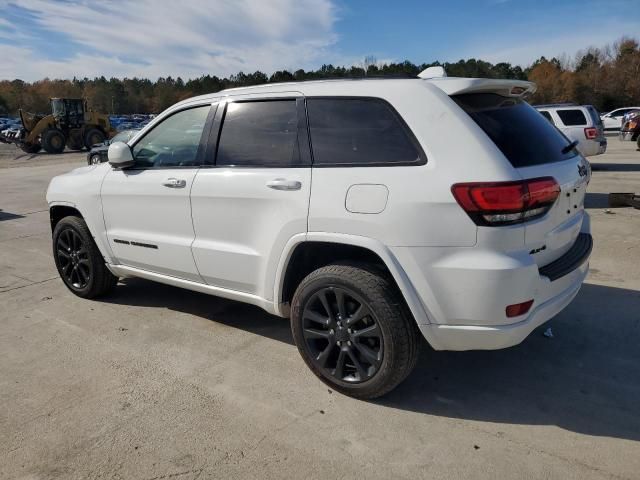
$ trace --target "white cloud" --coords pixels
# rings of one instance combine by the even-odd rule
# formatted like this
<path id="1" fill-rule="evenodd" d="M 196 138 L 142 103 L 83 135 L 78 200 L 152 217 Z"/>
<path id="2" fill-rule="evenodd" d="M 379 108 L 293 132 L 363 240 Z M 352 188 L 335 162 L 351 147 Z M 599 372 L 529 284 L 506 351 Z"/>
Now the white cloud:
<path id="1" fill-rule="evenodd" d="M 39 26 L 47 30 L 64 34 L 71 40 L 71 52 L 66 56 L 62 45 L 54 45 L 66 58 L 53 61 L 48 53 L 31 48 L 29 38 L 19 39 L 19 45 L 0 44 L 0 79 L 13 78 L 32 80 L 46 77 L 57 78 L 107 76 L 156 78 L 160 76 L 191 78 L 207 73 L 223 76 L 241 71 L 250 72 L 258 69 L 268 73 L 276 70 L 315 66 L 336 41 L 334 29 L 336 11 L 330 0 L 182 0 L 178 2 L 147 0 L 132 2 L 121 0 L 106 0 L 99 2 L 76 0 L 57 2 L 46 0 L 22 0 L 15 3 L 20 7 L 28 9 Z"/>
<path id="2" fill-rule="evenodd" d="M 527 26 L 523 26 L 523 32 L 518 41 L 514 42 L 512 38 L 501 38 L 498 34 L 490 39 L 477 40 L 475 43 L 481 47 L 468 48 L 459 58 L 478 58 L 492 63 L 505 62 L 526 67 L 542 56 L 549 58 L 561 56 L 565 54 L 572 58 L 576 53 L 589 47 L 602 47 L 618 40 L 626 32 L 637 32 L 637 24 L 630 22 L 601 22 L 597 25 L 582 24 L 578 29 L 568 29 L 562 30 L 557 33 L 550 33 L 548 28 L 538 30 L 546 30 L 537 34 Z"/>

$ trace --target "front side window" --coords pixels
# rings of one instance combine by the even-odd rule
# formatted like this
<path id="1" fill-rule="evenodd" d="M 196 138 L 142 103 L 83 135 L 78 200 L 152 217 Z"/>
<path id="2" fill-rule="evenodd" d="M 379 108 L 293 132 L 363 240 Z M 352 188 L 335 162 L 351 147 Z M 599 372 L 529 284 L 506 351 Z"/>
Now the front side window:
<path id="1" fill-rule="evenodd" d="M 587 121 L 586 117 L 582 111 L 577 109 L 567 109 L 565 110 L 557 110 L 558 115 L 566 127 L 567 126 L 583 126 L 587 125 Z"/>
<path id="2" fill-rule="evenodd" d="M 368 165 L 409 164 L 421 162 L 421 155 L 410 133 L 395 111 L 383 100 L 371 98 L 308 98 L 307 106 L 312 147 L 313 151 L 314 165 Z"/>
<path id="3" fill-rule="evenodd" d="M 295 99 L 289 100 L 278 100 L 243 102 L 232 102 L 227 105 L 221 129 L 216 160 L 218 166 L 289 167 L 300 165 L 300 159 L 298 141 L 298 123 L 297 104 Z"/>
<path id="4" fill-rule="evenodd" d="M 151 168 L 197 166 L 197 153 L 206 119 L 211 107 L 207 105 L 181 111 L 172 115 L 164 120 L 144 136 L 133 148 L 133 154 L 135 162 L 135 168 Z"/>

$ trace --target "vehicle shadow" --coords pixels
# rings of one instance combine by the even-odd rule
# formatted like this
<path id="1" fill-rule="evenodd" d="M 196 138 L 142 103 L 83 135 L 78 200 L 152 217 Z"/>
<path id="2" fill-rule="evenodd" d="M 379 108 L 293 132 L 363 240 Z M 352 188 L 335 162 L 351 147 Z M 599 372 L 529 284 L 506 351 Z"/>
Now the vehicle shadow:
<path id="1" fill-rule="evenodd" d="M 610 195 L 607 193 L 595 193 L 587 192 L 585 197 L 584 204 L 585 208 L 589 209 L 610 208 L 614 207 L 609 207 L 608 196 Z"/>
<path id="2" fill-rule="evenodd" d="M 114 293 L 100 299 L 104 302 L 131 306 L 146 307 L 160 307 L 179 312 L 186 313 L 220 323 L 230 327 L 241 329 L 251 333 L 289 344 L 294 345 L 288 320 L 269 314 L 260 308 L 252 305 L 158 283 L 136 278 L 128 278 L 121 280 Z"/>
<path id="3" fill-rule="evenodd" d="M 24 215 L 9 213 L 11 212 L 2 211 L 4 210 L 0 209 L 0 221 L 11 220 L 12 220 L 25 217 Z"/>
<path id="4" fill-rule="evenodd" d="M 417 367 L 404 383 L 378 402 L 389 407 L 445 417 L 496 423 L 539 425 L 551 425 L 582 434 L 640 440 L 640 330 L 640 291 L 585 284 L 573 303 L 551 321 L 536 330 L 520 345 L 500 351 L 436 352 L 424 348 Z M 554 338 L 547 338 L 541 333 L 551 325 Z"/>
<path id="5" fill-rule="evenodd" d="M 416 368 L 406 381 L 386 396 L 372 402 L 385 407 L 453 418 L 498 423 L 533 425 L 552 425 L 583 434 L 640 440 L 640 347 L 640 291 L 585 284 L 573 303 L 547 324 L 537 329 L 521 345 L 500 351 L 434 352 L 424 341 Z M 198 316 L 255 334 L 293 345 L 288 321 L 268 314 L 257 307 L 139 279 L 125 279 L 115 293 L 102 300 L 110 303 L 147 307 L 161 307 Z M 541 334 L 548 326 L 552 326 L 554 337 L 549 339 Z"/>
<path id="6" fill-rule="evenodd" d="M 640 164 L 628 163 L 625 164 L 621 163 L 602 163 L 592 162 L 591 167 L 593 171 L 598 171 L 621 172 L 640 172 Z"/>

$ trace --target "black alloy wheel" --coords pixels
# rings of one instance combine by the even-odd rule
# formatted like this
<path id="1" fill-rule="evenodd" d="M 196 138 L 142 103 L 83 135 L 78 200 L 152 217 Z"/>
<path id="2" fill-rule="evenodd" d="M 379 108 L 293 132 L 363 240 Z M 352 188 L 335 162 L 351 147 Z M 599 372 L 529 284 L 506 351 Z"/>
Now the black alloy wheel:
<path id="1" fill-rule="evenodd" d="M 302 317 L 303 326 L 302 333 L 305 340 L 305 345 L 315 366 L 329 376 L 340 382 L 357 383 L 370 379 L 377 373 L 383 358 L 383 349 L 382 332 L 377 321 L 368 304 L 356 293 L 342 286 L 328 286 L 317 291 L 310 297 L 304 306 Z"/>
<path id="2" fill-rule="evenodd" d="M 58 261 L 60 273 L 67 284 L 75 289 L 80 290 L 85 289 L 89 283 L 93 275 L 91 262 L 89 258 L 89 253 L 81 237 L 73 228 L 69 227 L 61 231 L 57 238 L 56 247 L 56 254 Z"/>

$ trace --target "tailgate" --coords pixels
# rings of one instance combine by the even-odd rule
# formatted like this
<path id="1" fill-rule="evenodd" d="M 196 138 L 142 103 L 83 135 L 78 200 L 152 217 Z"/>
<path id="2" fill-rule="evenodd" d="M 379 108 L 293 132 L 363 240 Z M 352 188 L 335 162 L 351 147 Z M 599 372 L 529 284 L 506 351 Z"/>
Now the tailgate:
<path id="1" fill-rule="evenodd" d="M 557 181 L 561 189 L 559 197 L 549 212 L 541 218 L 525 223 L 525 245 L 530 250 L 537 265 L 542 266 L 546 265 L 565 254 L 574 244 L 582 227 L 584 212 L 584 202 L 587 186 L 590 176 L 590 168 L 588 162 L 579 155 L 567 161 L 521 168 L 516 169 L 524 179 L 546 176 L 551 176 Z"/>

